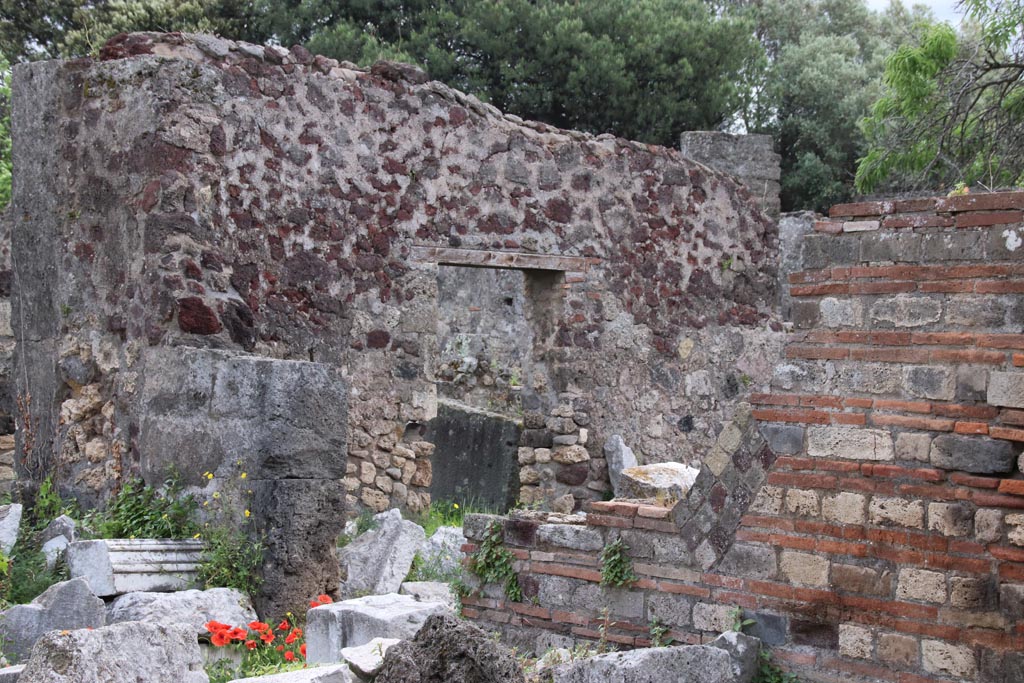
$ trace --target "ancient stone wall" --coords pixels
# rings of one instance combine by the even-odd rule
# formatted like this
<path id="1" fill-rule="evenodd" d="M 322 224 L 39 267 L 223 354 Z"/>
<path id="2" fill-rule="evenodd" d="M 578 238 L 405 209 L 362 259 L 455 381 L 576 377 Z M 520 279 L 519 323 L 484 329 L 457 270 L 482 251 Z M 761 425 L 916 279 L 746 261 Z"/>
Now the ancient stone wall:
<path id="1" fill-rule="evenodd" d="M 17 66 L 14 85 L 15 186 L 12 215 L 20 297 L 19 395 L 32 400 L 21 430 L 22 475 L 38 478 L 50 472 L 87 502 L 102 499 L 122 476 L 139 469 L 139 361 L 151 347 L 185 346 L 320 363 L 343 369 L 350 383 L 346 506 L 423 508 L 429 501 L 434 445 L 420 437 L 437 412 L 439 369 L 439 267 L 510 268 L 524 272 L 523 306 L 533 333 L 530 369 L 522 375 L 523 447 L 548 449 L 575 469 L 571 478 L 534 481 L 533 499 L 597 499 L 607 485 L 600 445 L 617 432 L 647 461 L 696 461 L 715 440 L 722 422 L 747 384 L 767 382 L 781 337 L 771 332 L 776 230 L 727 176 L 684 159 L 676 152 L 604 136 L 595 138 L 522 121 L 433 81 L 410 67 L 384 63 L 367 72 L 295 49 L 267 48 L 199 36 L 142 34 L 115 38 L 98 59 Z M 580 447 L 578 429 L 588 423 L 591 440 Z M 555 444 L 554 437 L 575 435 L 577 444 Z"/>
<path id="2" fill-rule="evenodd" d="M 760 134 L 739 135 L 714 131 L 691 131 L 680 134 L 680 150 L 684 156 L 733 176 L 745 187 L 756 204 L 771 217 L 778 219 L 780 214 L 780 195 L 781 157 L 773 150 L 773 142 L 770 135 Z"/>
<path id="3" fill-rule="evenodd" d="M 618 501 L 593 503 L 584 524 L 566 524 L 564 518 L 503 519 L 506 543 L 516 555 L 526 602 L 510 603 L 492 589 L 468 600 L 468 615 L 520 635 L 595 639 L 609 608 L 608 638 L 628 646 L 648 644 L 650 620 L 658 618 L 678 641 L 697 642 L 731 626 L 738 606 L 780 661 L 809 681 L 857 680 L 908 683 L 963 681 L 1002 683 L 1024 680 L 1024 481 L 1020 452 L 1024 437 L 1024 192 L 836 206 L 801 242 L 802 268 L 790 275 L 795 328 L 768 391 L 749 394 L 765 448 L 743 447 L 758 440 L 722 433 L 689 497 L 671 509 Z M 598 550 L 617 537 L 627 542 L 640 581 L 628 589 L 602 589 Z M 486 519 L 467 522 L 468 537 L 479 543 Z M 706 498 L 718 529 L 701 522 Z M 741 516 L 734 529 L 725 524 L 737 506 Z M 743 508 L 743 491 L 755 492 L 750 508 Z M 769 466 L 763 487 L 757 466 Z"/>

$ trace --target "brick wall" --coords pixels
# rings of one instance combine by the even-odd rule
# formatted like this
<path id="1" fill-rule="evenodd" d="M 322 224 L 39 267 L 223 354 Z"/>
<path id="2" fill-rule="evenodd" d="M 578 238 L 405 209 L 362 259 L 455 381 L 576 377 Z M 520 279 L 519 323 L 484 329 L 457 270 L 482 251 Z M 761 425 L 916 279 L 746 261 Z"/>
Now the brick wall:
<path id="1" fill-rule="evenodd" d="M 672 510 L 624 502 L 596 503 L 582 526 L 519 518 L 505 519 L 506 541 L 519 558 L 527 604 L 507 604 L 493 591 L 467 601 L 470 618 L 515 626 L 520 637 L 545 633 L 593 639 L 609 608 L 609 638 L 626 646 L 646 646 L 650 619 L 658 617 L 679 641 L 695 642 L 731 625 L 730 609 L 741 607 L 781 662 L 809 681 L 880 681 L 899 683 L 953 681 L 1008 683 L 1024 680 L 1024 483 L 1018 462 L 1024 433 L 1024 254 L 1021 244 L 1024 192 L 837 206 L 802 242 L 803 269 L 790 276 L 795 328 L 769 388 L 749 396 L 761 435 L 744 434 L 745 447 L 763 437 L 768 473 L 734 533 L 692 538 L 693 509 L 708 496 L 699 484 Z M 618 536 L 629 545 L 640 581 L 630 589 L 600 589 L 598 549 Z M 738 480 L 744 458 L 721 459 L 714 448 L 704 460 L 701 477 L 715 475 L 720 483 Z M 721 553 L 713 558 L 695 552 L 700 543 L 713 539 Z M 736 507 L 730 498 L 714 519 L 722 519 Z M 468 536 L 480 537 L 471 522 Z"/>

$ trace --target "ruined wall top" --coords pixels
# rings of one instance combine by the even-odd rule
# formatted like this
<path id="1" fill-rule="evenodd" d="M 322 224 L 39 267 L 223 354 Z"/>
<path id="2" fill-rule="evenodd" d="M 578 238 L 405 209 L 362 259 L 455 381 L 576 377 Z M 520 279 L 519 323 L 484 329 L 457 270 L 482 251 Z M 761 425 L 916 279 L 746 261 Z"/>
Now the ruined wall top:
<path id="1" fill-rule="evenodd" d="M 778 219 L 781 211 L 780 193 L 781 157 L 774 150 L 771 136 L 764 134 L 733 134 L 716 131 L 689 131 L 681 134 L 680 149 L 684 156 L 731 175 L 747 188 L 756 204 L 769 216 Z"/>

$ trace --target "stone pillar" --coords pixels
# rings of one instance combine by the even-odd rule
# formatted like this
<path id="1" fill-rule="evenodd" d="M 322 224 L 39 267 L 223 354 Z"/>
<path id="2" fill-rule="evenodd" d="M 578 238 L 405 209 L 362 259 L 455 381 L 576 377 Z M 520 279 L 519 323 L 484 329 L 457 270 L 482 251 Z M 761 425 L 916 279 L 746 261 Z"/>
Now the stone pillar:
<path id="1" fill-rule="evenodd" d="M 336 594 L 341 580 L 335 550 L 337 538 L 343 532 L 347 451 L 347 383 L 338 368 L 318 363 L 279 360 L 185 347 L 157 347 L 145 352 L 143 385 L 138 407 L 137 452 L 141 454 L 141 469 L 147 481 L 161 481 L 173 467 L 188 484 L 201 488 L 213 524 L 235 524 L 265 543 L 262 571 L 263 583 L 254 600 L 259 615 L 269 618 L 304 611 L 310 598 L 322 593 Z"/>
<path id="2" fill-rule="evenodd" d="M 773 151 L 771 136 L 761 134 L 739 135 L 713 131 L 692 131 L 681 133 L 680 152 L 686 157 L 733 176 L 748 190 L 759 208 L 773 218 L 778 219 L 780 211 L 780 156 Z"/>

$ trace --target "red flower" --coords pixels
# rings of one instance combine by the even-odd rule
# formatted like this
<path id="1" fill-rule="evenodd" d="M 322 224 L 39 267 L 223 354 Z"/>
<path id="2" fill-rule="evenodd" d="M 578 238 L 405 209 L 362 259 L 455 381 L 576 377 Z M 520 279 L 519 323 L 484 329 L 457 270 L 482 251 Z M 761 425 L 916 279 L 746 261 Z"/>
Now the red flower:
<path id="1" fill-rule="evenodd" d="M 288 621 L 284 620 L 277 626 L 277 630 L 283 631 L 287 631 L 290 629 L 290 625 Z"/>
<path id="2" fill-rule="evenodd" d="M 293 644 L 297 638 L 297 637 L 294 633 L 290 633 L 285 639 L 285 643 L 289 645 Z"/>
<path id="3" fill-rule="evenodd" d="M 263 622 L 257 621 L 253 621 L 248 624 L 248 628 L 258 632 L 262 632 L 270 629 L 269 624 Z"/>
<path id="4" fill-rule="evenodd" d="M 230 641 L 230 639 L 225 631 L 220 630 L 213 633 L 211 639 L 211 643 L 216 647 L 221 647 L 227 645 Z"/>
<path id="5" fill-rule="evenodd" d="M 306 654 L 306 645 L 304 642 L 302 645 L 301 643 L 299 650 L 302 656 L 305 658 Z"/>
<path id="6" fill-rule="evenodd" d="M 303 632 L 301 628 L 297 627 L 293 629 L 292 634 L 293 635 L 297 638 L 299 638 L 303 636 Z"/>
<path id="7" fill-rule="evenodd" d="M 252 650 L 256 649 L 257 645 L 256 641 L 250 640 L 246 640 L 245 642 L 245 646 L 250 650 Z"/>
<path id="8" fill-rule="evenodd" d="M 230 639 L 234 640 L 245 640 L 248 636 L 248 631 L 239 627 L 231 629 L 227 634 Z"/>
<path id="9" fill-rule="evenodd" d="M 284 650 L 284 646 L 282 645 L 278 645 L 275 649 L 279 652 L 285 651 Z"/>
<path id="10" fill-rule="evenodd" d="M 296 657 L 295 658 L 295 653 L 291 651 L 288 651 L 284 653 L 284 659 L 289 662 L 295 661 Z"/>
<path id="11" fill-rule="evenodd" d="M 333 602 L 329 595 L 321 594 L 314 600 L 309 603 L 311 608 L 315 608 L 323 605 L 330 604 Z"/>
<path id="12" fill-rule="evenodd" d="M 229 630 L 232 627 L 228 625 L 212 620 L 204 624 L 204 629 L 211 633 L 215 633 L 219 631 Z"/>
<path id="13" fill-rule="evenodd" d="M 274 641 L 275 637 L 272 633 L 268 631 L 262 634 L 260 638 L 264 643 L 269 644 Z"/>

